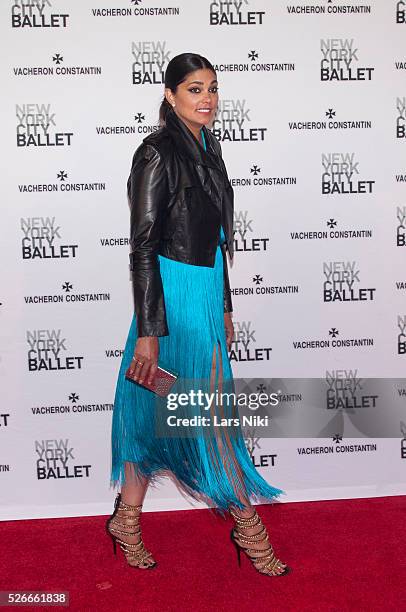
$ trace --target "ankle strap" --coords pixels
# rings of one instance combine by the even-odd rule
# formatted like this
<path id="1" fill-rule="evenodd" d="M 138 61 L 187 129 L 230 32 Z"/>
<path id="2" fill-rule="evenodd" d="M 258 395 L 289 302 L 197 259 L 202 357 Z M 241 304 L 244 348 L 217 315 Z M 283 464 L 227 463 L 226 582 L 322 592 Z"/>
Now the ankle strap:
<path id="1" fill-rule="evenodd" d="M 124 503 L 121 498 L 121 494 L 118 494 L 115 501 L 115 506 L 119 508 L 120 509 L 127 511 L 135 511 L 140 513 L 142 509 L 143 505 L 135 506 L 130 505 Z"/>
<path id="2" fill-rule="evenodd" d="M 261 520 L 255 509 L 251 517 L 246 518 L 238 514 L 230 508 L 230 513 L 234 519 L 238 528 L 245 529 L 255 526 L 261 522 Z"/>

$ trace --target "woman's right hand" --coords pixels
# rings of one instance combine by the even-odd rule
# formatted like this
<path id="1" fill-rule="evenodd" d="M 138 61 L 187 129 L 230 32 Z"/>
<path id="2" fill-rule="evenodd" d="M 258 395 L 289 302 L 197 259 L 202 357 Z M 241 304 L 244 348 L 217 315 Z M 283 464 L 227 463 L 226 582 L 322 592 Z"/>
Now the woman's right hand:
<path id="1" fill-rule="evenodd" d="M 146 336 L 144 337 L 139 337 L 137 340 L 132 361 L 129 370 L 130 376 L 137 382 L 141 384 L 146 381 L 151 384 L 156 373 L 158 365 L 159 345 L 158 337 L 154 336 Z"/>

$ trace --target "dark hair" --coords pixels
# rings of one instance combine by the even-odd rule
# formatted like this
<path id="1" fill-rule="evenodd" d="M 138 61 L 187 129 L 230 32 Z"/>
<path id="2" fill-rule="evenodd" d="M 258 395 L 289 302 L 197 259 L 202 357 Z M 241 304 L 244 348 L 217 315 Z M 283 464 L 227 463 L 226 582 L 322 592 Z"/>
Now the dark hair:
<path id="1" fill-rule="evenodd" d="M 168 64 L 165 73 L 165 78 L 164 80 L 165 88 L 169 88 L 174 93 L 176 92 L 177 86 L 185 80 L 190 73 L 200 69 L 210 69 L 216 76 L 216 72 L 213 66 L 208 59 L 198 54 L 192 53 L 182 53 L 172 58 Z M 173 108 L 164 96 L 159 109 L 159 124 L 164 125 L 168 111 Z"/>

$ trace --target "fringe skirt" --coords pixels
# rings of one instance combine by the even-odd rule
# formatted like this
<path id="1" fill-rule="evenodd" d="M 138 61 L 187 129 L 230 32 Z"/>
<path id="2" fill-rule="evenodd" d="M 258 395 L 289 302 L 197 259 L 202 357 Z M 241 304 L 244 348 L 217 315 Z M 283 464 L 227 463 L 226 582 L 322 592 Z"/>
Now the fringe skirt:
<path id="1" fill-rule="evenodd" d="M 189 401 L 169 410 L 167 398 L 158 398 L 154 393 L 124 378 L 132 358 L 137 338 L 136 314 L 132 320 L 118 376 L 113 412 L 111 484 L 118 487 L 126 482 L 126 467 L 134 472 L 136 477 L 143 476 L 153 483 L 169 472 L 175 477 L 181 490 L 195 499 L 213 505 L 220 511 L 226 511 L 231 504 L 243 508 L 243 499 L 271 500 L 284 492 L 268 484 L 255 468 L 246 447 L 240 426 L 233 419 L 238 416 L 234 401 L 219 399 L 221 394 L 232 396 L 234 390 L 232 370 L 227 350 L 224 322 L 223 291 L 223 255 L 218 245 L 214 267 L 189 265 L 159 256 L 169 334 L 159 338 L 159 363 L 176 371 L 179 375 L 169 397 L 180 397 L 174 394 L 186 393 Z M 211 393 L 212 402 L 196 401 L 199 389 L 203 393 Z M 173 426 L 176 417 L 187 425 Z M 223 229 L 219 241 L 224 241 Z"/>

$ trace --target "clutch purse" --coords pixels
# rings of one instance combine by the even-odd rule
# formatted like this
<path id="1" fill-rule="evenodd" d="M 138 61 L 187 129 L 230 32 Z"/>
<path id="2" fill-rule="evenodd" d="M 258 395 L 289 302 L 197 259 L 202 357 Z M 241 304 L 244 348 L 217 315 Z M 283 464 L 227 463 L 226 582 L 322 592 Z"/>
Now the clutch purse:
<path id="1" fill-rule="evenodd" d="M 156 373 L 151 383 L 151 385 L 146 379 L 142 384 L 137 382 L 133 377 L 129 374 L 130 368 L 127 369 L 125 376 L 126 379 L 134 383 L 144 387 L 161 397 L 166 397 L 178 377 L 177 373 L 159 365 L 158 366 Z"/>

